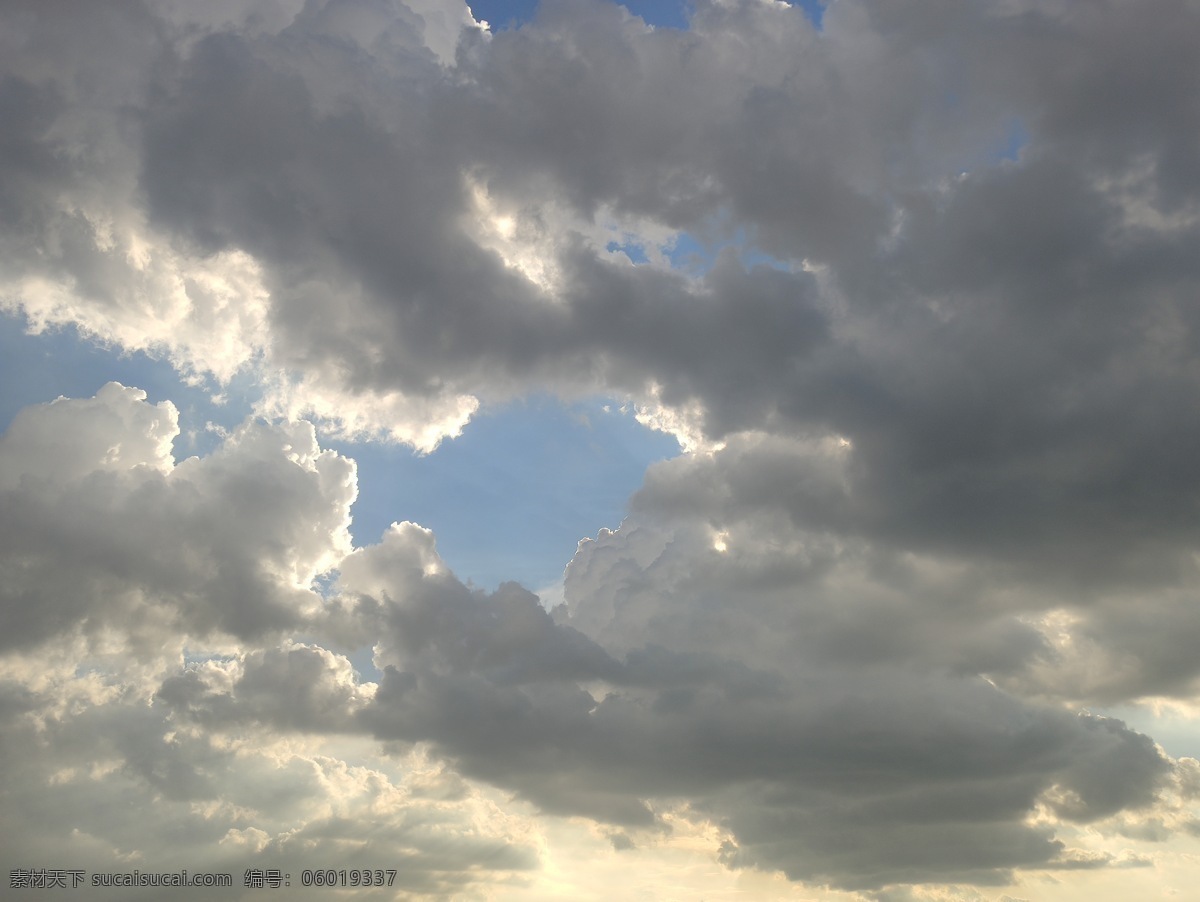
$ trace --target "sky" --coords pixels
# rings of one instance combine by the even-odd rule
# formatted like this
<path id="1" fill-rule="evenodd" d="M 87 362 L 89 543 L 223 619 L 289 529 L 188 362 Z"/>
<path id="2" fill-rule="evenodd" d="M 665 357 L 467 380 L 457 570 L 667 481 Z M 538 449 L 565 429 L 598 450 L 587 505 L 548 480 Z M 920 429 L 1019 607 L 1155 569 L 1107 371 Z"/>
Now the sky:
<path id="1" fill-rule="evenodd" d="M 255 874 L 305 899 L 704 899 L 830 902 L 1052 902 L 1187 899 L 1200 879 L 1200 356 L 1200 4 L 1183 0 L 1150 3 L 702 0 L 683 2 L 379 0 L 118 0 L 76 4 L 8 0 L 0 5 L 0 829 L 0 876 L 11 890 L 63 871 L 37 898 L 176 899 L 177 887 L 103 888 L 103 875 L 230 874 L 230 887 L 186 890 L 199 899 L 260 899 Z M 321 887 L 326 870 L 357 886 Z"/>

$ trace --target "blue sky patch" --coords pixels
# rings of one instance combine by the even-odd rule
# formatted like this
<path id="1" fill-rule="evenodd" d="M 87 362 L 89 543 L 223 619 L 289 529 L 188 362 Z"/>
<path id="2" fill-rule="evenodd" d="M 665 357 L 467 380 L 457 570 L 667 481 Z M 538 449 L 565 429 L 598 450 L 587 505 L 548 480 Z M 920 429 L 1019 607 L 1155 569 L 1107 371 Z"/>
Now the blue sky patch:
<path id="1" fill-rule="evenodd" d="M 6 388 L 0 396 L 0 423 L 5 429 L 22 407 L 53 401 L 56 397 L 90 398 L 106 383 L 114 381 L 146 391 L 150 404 L 169 399 L 179 410 L 180 434 L 173 445 L 176 459 L 207 454 L 221 439 L 205 425 L 210 422 L 231 430 L 248 415 L 257 392 L 250 377 L 237 378 L 220 392 L 230 400 L 222 405 L 213 405 L 209 389 L 184 382 L 171 364 L 140 351 L 133 352 L 107 347 L 82 333 L 73 325 L 53 326 L 37 334 L 30 334 L 25 317 L 0 313 L 0 380 Z"/>
<path id="2" fill-rule="evenodd" d="M 643 264 L 648 262 L 648 258 L 642 245 L 632 242 L 621 244 L 615 241 L 610 241 L 606 246 L 606 250 L 610 253 L 614 253 L 618 251 L 623 252 L 634 264 Z"/>
<path id="3" fill-rule="evenodd" d="M 473 0 L 469 5 L 475 18 L 487 21 L 492 31 L 518 28 L 535 18 L 539 4 L 536 0 Z M 684 29 L 688 27 L 689 5 L 683 0 L 629 0 L 622 5 L 630 12 L 652 26 Z"/>
<path id="4" fill-rule="evenodd" d="M 800 0 L 791 4 L 794 6 L 799 6 L 805 13 L 813 25 L 818 31 L 823 30 L 823 23 L 826 7 L 828 4 L 829 0 Z"/>
<path id="5" fill-rule="evenodd" d="M 1031 136 L 1023 121 L 1015 117 L 1008 125 L 1005 139 L 997 155 L 999 160 L 1017 161 L 1022 149 L 1030 143 Z"/>
<path id="6" fill-rule="evenodd" d="M 497 31 L 520 27 L 535 18 L 539 4 L 538 0 L 473 0 L 469 5 L 476 19 L 487 20 L 492 31 Z M 686 30 L 689 26 L 692 5 L 685 0 L 629 0 L 621 5 L 651 26 Z M 822 30 L 826 4 L 820 0 L 800 0 L 790 5 L 800 7 L 817 30 Z"/>
<path id="7" fill-rule="evenodd" d="M 719 253 L 727 248 L 735 249 L 743 266 L 748 269 L 762 265 L 786 271 L 791 269 L 788 263 L 772 256 L 755 245 L 751 231 L 744 226 L 739 225 L 730 229 L 726 222 L 714 223 L 707 238 L 686 232 L 679 233 L 673 245 L 664 252 L 673 267 L 695 278 L 705 275 L 712 267 Z"/>
<path id="8" fill-rule="evenodd" d="M 421 457 L 405 447 L 370 443 L 323 442 L 358 461 L 360 494 L 352 512 L 352 532 L 357 546 L 375 543 L 394 520 L 411 520 L 434 530 L 441 555 L 460 578 L 489 589 L 511 578 L 534 590 L 558 579 L 581 538 L 594 536 L 601 527 L 617 528 L 625 514 L 625 500 L 640 486 L 647 464 L 680 453 L 676 439 L 644 427 L 616 403 L 596 400 L 568 404 L 546 395 L 480 411 L 457 439 L 444 441 L 434 453 Z"/>
<path id="9" fill-rule="evenodd" d="M 335 448 L 358 463 L 360 495 L 352 509 L 351 531 L 357 545 L 374 544 L 393 521 L 411 520 L 434 530 L 444 559 L 460 578 L 488 588 L 513 578 L 532 590 L 558 580 L 581 538 L 592 536 L 602 527 L 617 527 L 625 515 L 625 501 L 639 486 L 648 463 L 680 453 L 676 439 L 643 427 L 621 403 L 597 399 L 567 404 L 547 395 L 480 411 L 457 439 L 444 441 L 434 453 L 421 457 L 405 446 L 320 439 L 322 447 Z M 223 389 L 230 401 L 214 406 L 206 389 L 184 383 L 169 363 L 139 352 L 125 353 L 99 345 L 71 326 L 29 335 L 24 318 L 5 314 L 0 317 L 0 380 L 5 386 L 0 414 L 5 429 L 20 409 L 60 397 L 90 397 L 111 380 L 147 391 L 150 403 L 171 400 L 179 410 L 181 433 L 174 444 L 175 459 L 208 454 L 221 440 L 208 422 L 232 431 L 250 412 L 256 394 L 248 376 Z"/>

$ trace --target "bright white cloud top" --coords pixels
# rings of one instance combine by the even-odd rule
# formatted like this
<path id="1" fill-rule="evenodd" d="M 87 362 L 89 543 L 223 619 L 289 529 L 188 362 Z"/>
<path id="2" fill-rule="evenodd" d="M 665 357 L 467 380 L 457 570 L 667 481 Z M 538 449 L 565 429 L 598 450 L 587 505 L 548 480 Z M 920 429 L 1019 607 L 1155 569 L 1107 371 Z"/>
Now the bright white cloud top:
<path id="1" fill-rule="evenodd" d="M 286 875 L 301 898 L 342 898 L 337 890 L 300 886 L 304 870 L 395 872 L 390 886 L 354 889 L 368 898 L 969 900 L 1183 898 L 1200 880 L 1200 435 L 1194 410 L 1200 387 L 1200 6 L 1194 3 L 961 2 L 697 0 L 681 29 L 600 0 L 544 0 L 535 16 L 489 29 L 455 0 L 12 3 L 0 7 L 0 277 L 7 410 L 0 459 L 0 878 L 74 868 L 89 882 L 37 898 L 129 898 L 132 891 L 91 887 L 92 874 L 228 871 L 235 885 L 195 897 L 258 899 L 246 871 Z M 488 425 L 507 411 L 528 428 L 525 444 Z M 634 420 L 677 438 L 679 449 L 632 435 Z M 439 491 L 453 540 L 438 552 Z M 73 398 L 49 389 L 47 352 Z M 578 549 L 545 561 L 551 533 Z M 180 890 L 142 888 L 137 899 L 177 898 Z M 398 491 L 403 480 L 430 479 L 436 490 Z M 394 463 L 414 450 L 441 467 Z"/>

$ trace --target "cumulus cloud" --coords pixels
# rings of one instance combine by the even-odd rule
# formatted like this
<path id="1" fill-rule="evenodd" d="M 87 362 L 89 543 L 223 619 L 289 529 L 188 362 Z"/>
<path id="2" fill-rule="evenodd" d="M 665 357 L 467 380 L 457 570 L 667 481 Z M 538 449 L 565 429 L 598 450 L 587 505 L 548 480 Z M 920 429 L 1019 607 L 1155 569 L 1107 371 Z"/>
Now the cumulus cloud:
<path id="1" fill-rule="evenodd" d="M 543 810 L 645 829 L 656 822 L 656 811 L 682 797 L 730 830 L 726 864 L 780 869 L 796 879 L 854 889 L 919 882 L 1006 883 L 1013 868 L 1078 868 L 1054 833 L 1054 823 L 1091 823 L 1156 806 L 1174 771 L 1150 740 L 1115 721 L 1014 698 L 959 661 L 949 668 L 931 649 L 945 638 L 915 630 L 891 644 L 892 623 L 840 589 L 836 562 L 804 581 L 778 568 L 791 551 L 746 559 L 734 543 L 717 551 L 706 531 L 624 529 L 582 546 L 567 576 L 567 610 L 549 615 L 530 594 L 511 583 L 489 596 L 462 586 L 439 560 L 428 532 L 408 523 L 391 529 L 380 545 L 356 551 L 342 563 L 338 587 L 343 614 L 367 621 L 383 676 L 377 687 L 356 686 L 345 660 L 312 648 L 245 660 L 236 676 L 222 665 L 164 683 L 158 696 L 209 726 L 260 718 L 280 729 L 360 731 L 391 742 L 428 743 L 465 774 L 514 791 Z M 839 656 L 823 633 L 835 629 L 857 657 Z M 923 612 L 908 605 L 909 616 L 937 618 L 938 608 Z"/>
<path id="2" fill-rule="evenodd" d="M 912 559 L 777 516 L 777 497 L 742 488 L 734 510 L 715 475 L 683 516 L 670 504 L 666 472 L 744 460 L 742 445 L 660 465 L 622 529 L 582 543 L 566 574 L 563 605 L 551 611 L 515 582 L 488 593 L 460 583 L 438 554 L 432 532 L 411 523 L 395 524 L 377 545 L 351 550 L 345 528 L 355 489 L 353 462 L 318 447 L 309 425 L 274 426 L 250 420 L 208 457 L 172 460 L 175 410 L 146 402 L 144 393 L 112 383 L 89 401 L 62 400 L 23 411 L 0 443 L 6 498 L 6 715 L 14 726 L 12 755 L 29 757 L 34 742 L 61 748 L 48 760 L 23 764 L 24 807 L 70 787 L 93 801 L 118 787 L 175 804 L 174 828 L 206 860 L 279 857 L 358 841 L 348 803 L 318 802 L 304 786 L 386 781 L 319 749 L 321 743 L 383 742 L 390 760 L 427 751 L 467 778 L 496 786 L 550 814 L 583 816 L 627 830 L 662 830 L 680 804 L 725 830 L 724 865 L 781 870 L 793 879 L 851 889 L 918 883 L 1006 884 L 1016 869 L 1081 867 L 1055 830 L 1168 810 L 1185 829 L 1189 772 L 1124 724 L 1005 692 L 984 671 L 1017 680 L 1047 655 L 1037 632 L 980 590 L 970 596 L 952 562 Z M 754 453 L 806 454 L 813 484 L 837 484 L 848 452 L 839 442 L 786 444 L 747 438 Z M 107 848 L 134 861 L 159 849 L 131 821 L 86 827 L 89 862 Z M 522 840 L 500 838 L 510 815 L 495 811 L 496 868 L 521 871 L 537 862 Z M 379 680 L 368 683 L 340 653 L 371 644 Z M 396 798 L 397 843 L 406 842 L 413 808 L 402 791 Z M 452 843 L 464 866 L 480 848 L 461 836 Z M 465 818 L 475 789 L 444 815 Z M 335 581 L 319 594 L 312 579 L 332 570 Z M 53 821 L 38 836 L 61 838 L 65 822 Z M 306 823 L 282 836 L 279 818 Z M 323 635 L 324 645 L 285 636 Z"/>
<path id="3" fill-rule="evenodd" d="M 373 696 L 375 685 L 359 681 L 348 659 L 320 646 L 284 638 L 321 622 L 324 602 L 312 583 L 349 552 L 348 510 L 357 490 L 353 462 L 317 446 L 311 425 L 246 422 L 207 457 L 174 461 L 170 445 L 179 428 L 171 403 L 148 404 L 145 392 L 111 383 L 89 400 L 61 400 L 23 410 L 0 441 L 3 645 L 0 656 L 0 714 L 3 724 L 5 866 L 11 868 L 71 867 L 93 873 L 233 872 L 238 896 L 247 866 L 300 872 L 319 863 L 401 871 L 392 890 L 434 895 L 460 891 L 485 875 L 502 880 L 533 868 L 539 859 L 529 824 L 418 751 L 378 760 L 371 743 L 329 747 L 321 739 L 363 733 L 354 718 Z"/>
<path id="4" fill-rule="evenodd" d="M 3 857 L 7 867 L 40 867 L 51 861 L 92 873 L 233 873 L 233 889 L 215 891 L 223 898 L 249 898 L 263 890 L 244 886 L 245 868 L 281 869 L 299 887 L 302 871 L 328 863 L 356 869 L 393 869 L 393 887 L 362 891 L 367 898 L 394 898 L 397 893 L 438 896 L 466 891 L 473 882 L 529 871 L 538 861 L 529 823 L 503 813 L 484 794 L 419 754 L 396 756 L 375 766 L 347 762 L 370 749 L 330 750 L 272 741 L 270 733 L 201 730 L 157 705 L 116 702 L 76 705 L 72 712 L 37 723 L 27 719 L 10 720 L 4 729 L 6 761 L 4 827 L 9 838 Z M 181 890 L 138 889 L 149 898 L 176 898 Z M 105 891 L 86 888 L 102 898 L 127 898 L 129 890 Z M 64 898 L 81 891 L 68 889 L 47 897 Z"/>
<path id="5" fill-rule="evenodd" d="M 1188 106 L 1164 85 L 1187 85 L 1189 7 L 1165 17 L 1065 13 L 1052 6 L 973 8 L 952 14 L 847 1 L 833 6 L 820 36 L 800 10 L 770 3 L 699 4 L 689 30 L 653 29 L 611 4 L 550 2 L 527 28 L 495 34 L 464 28 L 453 67 L 425 41 L 432 22 L 466 22 L 465 7 L 366 3 L 312 4 L 294 13 L 189 24 L 126 12 L 157 52 L 153 81 L 135 54 L 100 87 L 141 112 L 121 139 L 124 193 L 95 203 L 103 212 L 120 201 L 188 259 L 247 254 L 261 270 L 270 338 L 256 337 L 260 320 L 241 325 L 243 350 L 267 354 L 314 390 L 311 411 L 336 417 L 337 399 L 362 408 L 362 426 L 387 430 L 388 417 L 461 429 L 469 397 L 495 397 L 550 383 L 567 392 L 601 388 L 696 411 L 710 436 L 780 418 L 801 430 L 835 428 L 886 456 L 873 468 L 934 467 L 945 453 L 978 469 L 982 491 L 1012 489 L 970 445 L 1002 446 L 965 411 L 1004 409 L 1011 446 L 1069 468 L 1083 455 L 1080 492 L 1092 490 L 1167 436 L 1147 436 L 1114 461 L 1085 459 L 1127 400 L 1188 390 L 1178 369 L 1113 373 L 1129 357 L 1157 356 L 1165 322 L 1180 318 L 1195 274 L 1184 252 L 1196 198 L 1186 176 Z M 725 233 L 739 227 L 779 260 L 829 267 L 831 289 L 820 293 L 807 272 L 747 272 L 731 262 L 696 284 L 654 267 L 616 267 L 586 241 L 599 214 L 653 232 Z M 57 90 L 55 102 L 26 99 L 13 153 L 63 162 L 58 132 L 101 98 L 64 95 L 68 62 L 43 50 L 39 82 L 18 53 L 10 83 L 17 95 Z M 85 296 L 68 315 L 115 335 L 96 310 L 137 292 L 112 271 L 106 288 L 88 291 L 84 264 L 39 263 L 71 278 Z M 44 211 L 46 191 L 102 175 L 79 165 L 31 179 L 22 206 Z M 479 188 L 488 196 L 492 232 L 508 237 L 506 255 L 469 225 Z M 79 223 L 79 245 L 95 258 L 120 239 L 102 237 L 98 214 Z M 1018 163 L 996 164 L 1015 121 L 1030 138 Z M 38 18 L 30 40 L 61 41 L 62 24 Z M 1104 87 L 1118 62 L 1128 88 L 1107 104 Z M 1023 366 L 1013 368 L 997 329 L 1022 342 Z M 1086 302 L 1094 312 L 1085 337 L 1070 328 Z M 1013 515 L 1032 520 L 1034 500 L 1015 494 Z M 376 408 L 398 392 L 418 409 Z M 1060 51 L 1075 60 L 1073 81 L 1063 81 Z M 1136 262 L 1159 252 L 1152 272 Z M 24 307 L 44 311 L 33 290 Z M 885 320 L 889 347 L 876 347 Z"/>
<path id="6" fill-rule="evenodd" d="M 896 899 L 935 897 L 917 885 L 1007 886 L 1027 871 L 1135 870 L 1142 853 L 1077 845 L 1095 836 L 1157 841 L 1196 833 L 1194 759 L 1173 759 L 1127 724 L 1080 709 L 1154 698 L 1195 699 L 1198 684 L 1196 396 L 1200 9 L 1182 0 L 1141 8 L 1016 0 L 985 4 L 835 0 L 817 29 L 797 6 L 754 0 L 698 1 L 686 29 L 658 28 L 603 0 L 545 0 L 531 23 L 492 34 L 455 0 L 160 3 L 7 6 L 0 13 L 0 305 L 38 329 L 69 323 L 111 345 L 165 357 L 189 380 L 220 386 L 241 375 L 258 386 L 257 412 L 204 458 L 174 459 L 178 411 L 122 384 L 24 409 L 0 440 L 0 715 L 16 857 L 70 847 L 88 861 L 178 861 L 185 845 L 206 862 L 299 861 L 375 841 L 363 861 L 404 853 L 410 893 L 443 894 L 538 867 L 534 811 L 600 821 L 611 845 L 634 856 L 684 814 L 721 834 L 709 851 L 729 869 L 781 870 L 791 880 Z M 373 436 L 432 451 L 484 405 L 540 391 L 628 400 L 644 422 L 679 435 L 688 453 L 651 467 L 623 525 L 580 543 L 554 610 L 515 582 L 484 592 L 460 580 L 405 511 L 377 545 L 353 548 L 348 530 L 356 466 L 317 439 Z M 688 242 L 706 249 L 697 267 L 673 265 Z"/>
<path id="7" fill-rule="evenodd" d="M 174 462 L 170 444 L 178 432 L 176 409 L 168 402 L 148 405 L 143 391 L 109 383 L 90 401 L 61 400 L 23 410 L 0 441 L 0 483 L 4 498 L 2 525 L 3 646 L 24 651 L 58 635 L 96 635 L 115 627 L 152 649 L 160 641 L 183 642 L 188 635 L 251 638 L 298 627 L 320 602 L 310 583 L 349 550 L 349 507 L 358 491 L 353 462 L 317 447 L 311 425 L 272 426 L 249 420 L 208 457 Z"/>

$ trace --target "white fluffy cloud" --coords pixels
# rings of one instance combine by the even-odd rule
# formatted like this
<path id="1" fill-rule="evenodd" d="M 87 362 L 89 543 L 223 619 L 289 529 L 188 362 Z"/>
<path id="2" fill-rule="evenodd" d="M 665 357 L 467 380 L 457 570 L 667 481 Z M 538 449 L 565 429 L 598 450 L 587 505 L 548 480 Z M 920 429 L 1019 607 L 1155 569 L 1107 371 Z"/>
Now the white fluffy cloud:
<path id="1" fill-rule="evenodd" d="M 354 462 L 318 448 L 311 425 L 272 426 L 249 420 L 208 457 L 174 462 L 170 445 L 178 431 L 176 410 L 169 402 L 147 405 L 144 392 L 111 382 L 89 401 L 60 400 L 22 411 L 0 442 L 0 479 L 4 500 L 2 552 L 4 647 L 23 651 L 57 635 L 126 631 L 150 648 L 165 640 L 176 647 L 190 636 L 258 637 L 298 627 L 321 603 L 310 583 L 349 550 L 349 508 L 357 492 Z"/>
<path id="2" fill-rule="evenodd" d="M 0 484 L 3 488 L 2 707 L 6 868 L 73 867 L 95 873 L 232 871 L 239 896 L 245 868 L 258 865 L 299 873 L 316 862 L 400 870 L 398 889 L 437 895 L 462 888 L 487 873 L 525 872 L 538 861 L 529 825 L 499 810 L 484 795 L 418 752 L 375 760 L 371 746 L 328 748 L 319 736 L 352 732 L 355 713 L 371 699 L 374 686 L 359 683 L 348 660 L 324 648 L 285 639 L 322 620 L 324 602 L 311 583 L 349 552 L 348 511 L 357 489 L 353 462 L 317 447 L 311 425 L 272 426 L 249 420 L 205 459 L 172 460 L 177 414 L 171 403 L 148 404 L 144 392 L 111 383 L 90 400 L 63 400 L 23 410 L 0 441 Z M 238 705 L 221 705 L 221 691 L 237 693 Z"/>

